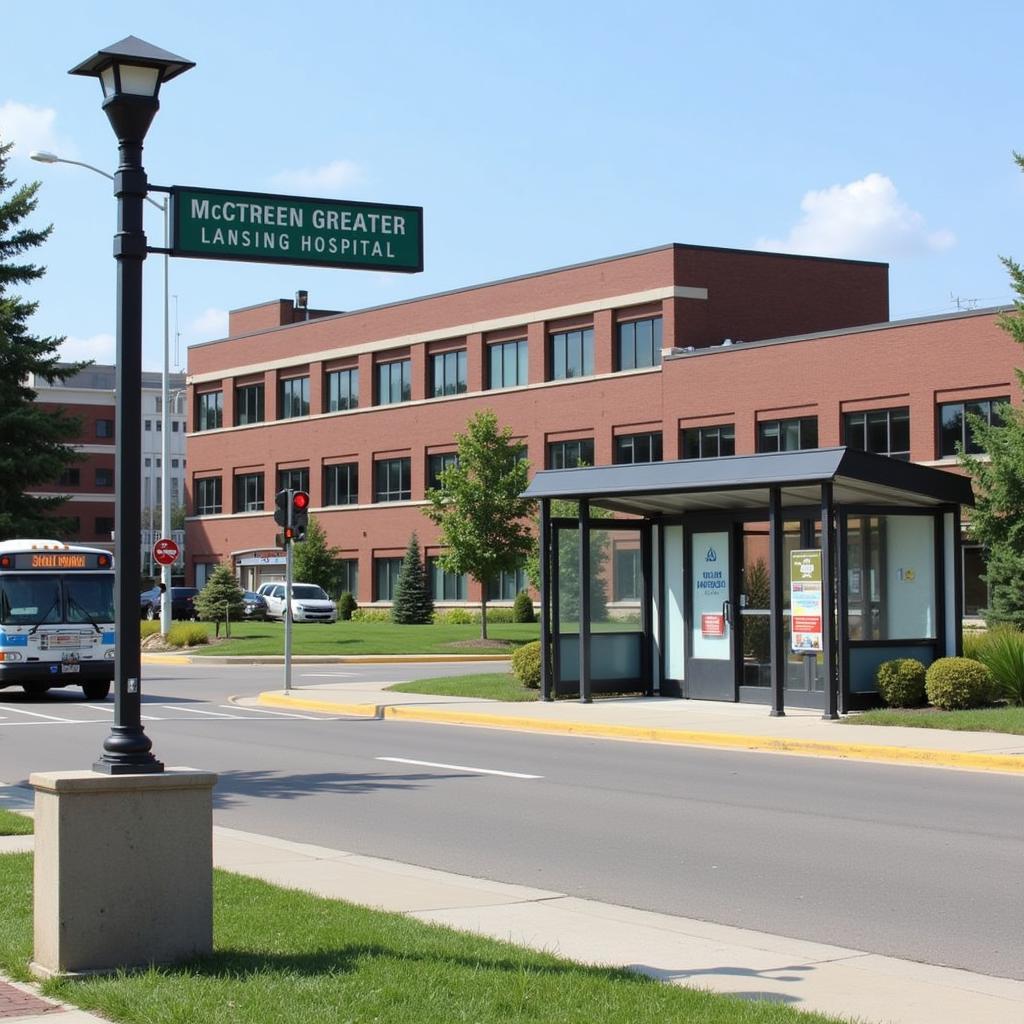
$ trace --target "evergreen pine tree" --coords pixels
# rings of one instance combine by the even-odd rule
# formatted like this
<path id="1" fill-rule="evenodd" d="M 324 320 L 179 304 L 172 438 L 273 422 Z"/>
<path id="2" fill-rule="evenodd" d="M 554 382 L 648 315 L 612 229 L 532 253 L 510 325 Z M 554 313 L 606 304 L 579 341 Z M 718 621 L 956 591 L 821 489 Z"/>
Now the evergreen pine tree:
<path id="1" fill-rule="evenodd" d="M 226 636 L 230 637 L 230 623 L 241 619 L 244 612 L 244 603 L 243 592 L 229 565 L 221 563 L 212 572 L 205 586 L 195 599 L 195 610 L 200 619 L 217 622 L 216 632 L 219 636 L 219 622 L 224 619 L 226 626 Z"/>
<path id="2" fill-rule="evenodd" d="M 59 365 L 59 346 L 64 338 L 52 337 L 41 338 L 30 333 L 27 326 L 38 305 L 11 292 L 12 286 L 32 282 L 46 273 L 42 266 L 18 261 L 23 253 L 44 243 L 53 226 L 38 230 L 18 226 L 37 206 L 38 181 L 15 188 L 16 182 L 7 176 L 7 159 L 13 145 L 0 143 L 0 480 L 0 539 L 66 535 L 71 523 L 52 514 L 66 501 L 63 497 L 38 497 L 25 493 L 30 486 L 49 485 L 50 490 L 67 467 L 80 458 L 69 443 L 78 437 L 80 422 L 59 408 L 43 408 L 35 402 L 37 394 L 28 384 L 30 373 L 51 381 L 64 381 L 89 364 Z"/>
<path id="3" fill-rule="evenodd" d="M 969 534 L 987 547 L 987 565 L 985 577 L 989 587 L 990 603 L 984 614 L 988 624 L 1010 623 L 1024 629 L 1024 411 L 1004 404 L 999 410 L 1001 423 L 990 425 L 979 417 L 969 415 L 969 425 L 974 439 L 986 453 L 987 459 L 961 453 L 960 460 L 975 482 L 976 506 L 969 516 Z M 1000 326 L 1024 348 L 1024 268 L 1010 257 L 1000 257 L 1008 272 L 1016 297 L 1013 310 L 1000 318 Z M 1024 172 L 1024 154 L 1014 153 L 1019 168 Z M 1018 385 L 1024 389 L 1024 371 L 1017 369 Z"/>
<path id="4" fill-rule="evenodd" d="M 433 614 L 433 602 L 430 596 L 425 566 L 422 560 L 417 535 L 413 532 L 405 554 L 396 584 L 392 608 L 392 621 L 401 624 L 427 624 L 431 622 Z"/>

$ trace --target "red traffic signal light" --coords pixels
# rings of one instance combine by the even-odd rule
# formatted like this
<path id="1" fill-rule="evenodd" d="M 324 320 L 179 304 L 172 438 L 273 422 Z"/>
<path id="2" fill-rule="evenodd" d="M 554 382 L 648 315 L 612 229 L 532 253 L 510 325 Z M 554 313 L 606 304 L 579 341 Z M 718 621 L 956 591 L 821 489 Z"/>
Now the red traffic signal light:
<path id="1" fill-rule="evenodd" d="M 294 540 L 300 542 L 304 540 L 308 521 L 308 511 L 310 503 L 310 495 L 307 491 L 298 490 L 293 492 L 292 497 L 290 525 L 294 531 Z"/>
<path id="2" fill-rule="evenodd" d="M 307 491 L 294 491 L 292 498 L 292 505 L 294 510 L 299 511 L 304 511 L 308 509 L 310 501 L 310 497 Z"/>

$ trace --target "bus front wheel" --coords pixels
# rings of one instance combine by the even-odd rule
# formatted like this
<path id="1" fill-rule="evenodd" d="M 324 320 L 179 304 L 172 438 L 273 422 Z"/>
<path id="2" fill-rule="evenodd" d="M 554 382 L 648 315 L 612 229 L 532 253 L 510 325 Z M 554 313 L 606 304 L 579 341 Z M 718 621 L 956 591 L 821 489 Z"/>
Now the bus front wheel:
<path id="1" fill-rule="evenodd" d="M 86 700 L 102 700 L 106 699 L 110 692 L 111 684 L 109 680 L 94 680 L 81 683 Z"/>

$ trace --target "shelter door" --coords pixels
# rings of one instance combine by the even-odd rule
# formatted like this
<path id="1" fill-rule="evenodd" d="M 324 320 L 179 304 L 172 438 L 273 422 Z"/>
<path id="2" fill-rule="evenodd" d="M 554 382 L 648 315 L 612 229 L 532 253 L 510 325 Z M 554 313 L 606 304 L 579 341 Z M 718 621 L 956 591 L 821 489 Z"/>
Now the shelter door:
<path id="1" fill-rule="evenodd" d="M 735 610 L 733 588 L 733 567 L 735 563 L 734 533 L 731 528 L 726 530 L 690 531 L 689 536 L 689 606 L 687 656 L 685 675 L 687 696 L 691 698 L 734 701 L 736 697 L 736 679 L 734 630 Z"/>

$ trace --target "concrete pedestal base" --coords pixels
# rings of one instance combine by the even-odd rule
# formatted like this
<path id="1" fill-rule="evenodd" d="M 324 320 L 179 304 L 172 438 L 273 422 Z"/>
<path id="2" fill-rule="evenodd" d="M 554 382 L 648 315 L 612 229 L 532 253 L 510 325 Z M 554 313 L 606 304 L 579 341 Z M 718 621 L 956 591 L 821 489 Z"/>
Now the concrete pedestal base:
<path id="1" fill-rule="evenodd" d="M 89 771 L 33 773 L 29 781 L 35 790 L 34 971 L 39 976 L 112 971 L 120 968 L 172 962 L 212 951 L 212 791 L 217 775 L 185 768 L 175 768 L 159 774 L 107 775 Z"/>

